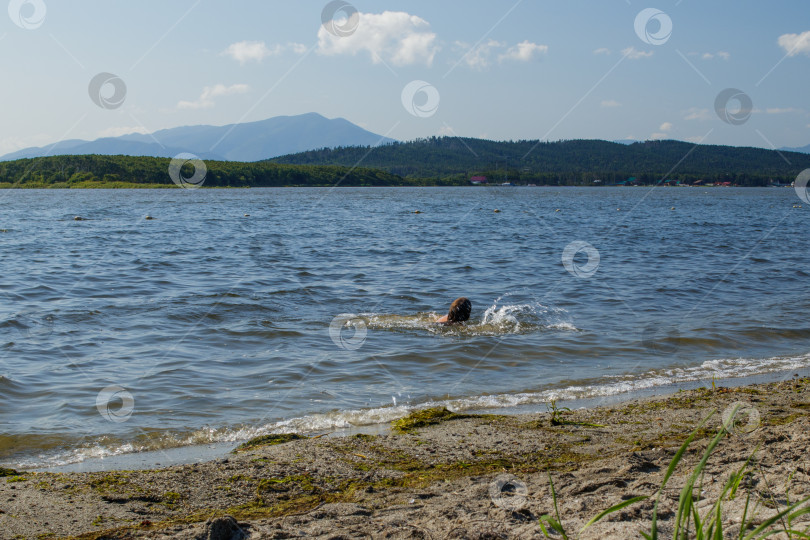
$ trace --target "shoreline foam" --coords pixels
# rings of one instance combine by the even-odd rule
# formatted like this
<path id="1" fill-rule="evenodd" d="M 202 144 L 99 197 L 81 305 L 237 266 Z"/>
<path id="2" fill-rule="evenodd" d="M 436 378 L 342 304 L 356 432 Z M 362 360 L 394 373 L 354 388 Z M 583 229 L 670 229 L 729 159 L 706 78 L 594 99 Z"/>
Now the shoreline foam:
<path id="1" fill-rule="evenodd" d="M 561 406 L 573 408 L 618 404 L 640 398 L 670 395 L 681 390 L 693 389 L 703 384 L 711 384 L 713 379 L 722 379 L 725 384 L 736 387 L 752 384 L 760 384 L 790 379 L 793 375 L 810 376 L 810 367 L 806 363 L 810 355 L 784 356 L 785 362 L 773 365 L 773 371 L 756 371 L 752 374 L 736 377 L 723 376 L 723 371 L 709 369 L 724 364 L 739 365 L 739 360 L 713 360 L 681 371 L 681 377 L 667 378 L 659 371 L 651 371 L 651 377 L 634 380 L 616 376 L 614 383 L 589 386 L 573 386 L 536 392 L 480 396 L 468 398 L 437 400 L 411 405 L 394 406 L 311 415 L 275 422 L 267 426 L 244 428 L 224 433 L 203 443 L 178 444 L 171 446 L 134 451 L 130 442 L 115 448 L 91 448 L 40 456 L 41 462 L 23 461 L 16 465 L 18 469 L 45 472 L 85 472 L 127 469 L 144 469 L 162 466 L 187 464 L 220 457 L 240 443 L 255 437 L 283 433 L 295 433 L 304 435 L 351 436 L 359 433 L 370 434 L 386 433 L 389 423 L 421 409 L 433 407 L 445 407 L 458 413 L 504 414 L 508 415 L 533 414 L 546 411 L 546 404 L 554 400 Z M 770 359 L 764 359 L 755 364 L 761 367 L 767 366 Z M 193 441 L 196 431 L 186 439 Z M 664 370 L 671 376 L 675 370 Z"/>
<path id="2" fill-rule="evenodd" d="M 578 530 L 597 512 L 631 497 L 654 495 L 674 454 L 692 431 L 695 437 L 662 495 L 658 521 L 663 533 L 670 531 L 680 489 L 723 422 L 723 413 L 744 404 L 751 428 L 728 431 L 712 454 L 702 477 L 698 510 L 704 514 L 724 488 L 728 475 L 750 465 L 751 473 L 735 499 L 725 500 L 724 526 L 727 531 L 739 530 L 744 502 L 750 494 L 758 521 L 776 512 L 763 503 L 784 507 L 785 493 L 794 501 L 810 495 L 806 450 L 810 444 L 810 378 L 791 378 L 780 382 L 738 387 L 712 386 L 593 408 L 515 416 L 454 414 L 437 408 L 395 424 L 401 430 L 378 436 L 327 437 L 293 440 L 264 437 L 245 450 L 217 460 L 153 470 L 76 473 L 7 472 L 0 480 L 0 530 L 27 537 L 80 535 L 84 538 L 190 538 L 206 534 L 206 521 L 228 514 L 248 538 L 316 537 L 393 535 L 399 537 L 540 537 L 539 518 L 553 511 L 549 475 L 554 481 L 561 519 L 569 532 Z M 649 528 L 652 499 L 631 505 L 594 526 L 582 538 L 635 538 Z M 792 525 L 802 531 L 809 525 L 805 514 Z"/>

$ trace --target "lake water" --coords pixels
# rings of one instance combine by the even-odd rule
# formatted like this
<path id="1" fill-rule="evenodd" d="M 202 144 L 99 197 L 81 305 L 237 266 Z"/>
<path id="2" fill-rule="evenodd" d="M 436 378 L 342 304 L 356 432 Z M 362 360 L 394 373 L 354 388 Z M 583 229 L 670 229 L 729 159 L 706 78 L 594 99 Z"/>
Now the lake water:
<path id="1" fill-rule="evenodd" d="M 38 467 L 80 462 L 93 457 L 243 439 L 270 432 L 317 432 L 389 421 L 427 403 L 439 403 L 460 411 L 542 405 L 551 399 L 602 398 L 686 381 L 775 373 L 787 376 L 810 365 L 808 212 L 792 189 L 491 187 L 487 188 L 388 188 L 193 190 L 18 190 L 1 192 L 0 235 L 0 466 Z M 472 300 L 472 318 L 466 325 L 446 327 L 431 322 L 462 294 Z"/>

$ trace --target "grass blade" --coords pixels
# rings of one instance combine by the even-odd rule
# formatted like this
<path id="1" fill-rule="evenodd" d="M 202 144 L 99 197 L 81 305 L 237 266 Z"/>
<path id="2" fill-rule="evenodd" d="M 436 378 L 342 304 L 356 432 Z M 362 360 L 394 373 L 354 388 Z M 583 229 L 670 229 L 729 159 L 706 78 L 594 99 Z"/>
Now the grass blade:
<path id="1" fill-rule="evenodd" d="M 615 512 L 642 500 L 649 498 L 649 496 L 637 496 L 617 504 L 601 512 L 593 518 L 580 529 L 580 534 L 589 527 L 611 513 Z"/>
<path id="2" fill-rule="evenodd" d="M 779 531 L 775 531 L 763 534 L 773 523 L 782 519 L 786 515 L 788 515 L 804 503 L 810 501 L 810 497 L 801 500 L 788 507 L 765 521 L 745 537 L 745 540 L 756 538 L 764 538 L 764 537 Z M 802 509 L 802 511 L 807 509 Z"/>
<path id="3" fill-rule="evenodd" d="M 681 492 L 674 530 L 673 539 L 677 540 L 679 531 L 684 515 L 689 518 L 693 502 L 692 492 L 695 483 L 703 471 L 710 456 L 713 451 L 726 434 L 725 427 L 719 430 L 708 446 L 700 462 L 693 471 Z"/>
<path id="4" fill-rule="evenodd" d="M 660 495 L 681 459 L 688 447 L 694 439 L 697 433 L 706 423 L 717 410 L 713 410 L 698 426 L 695 430 L 693 430 L 676 453 L 668 467 L 661 485 L 657 493 L 653 511 L 651 527 L 651 532 L 649 536 L 649 540 L 657 540 L 658 536 L 657 523 L 657 513 Z"/>
<path id="5" fill-rule="evenodd" d="M 539 523 L 540 527 L 546 538 L 551 538 L 547 530 L 543 524 L 544 521 L 549 524 L 549 526 L 563 537 L 563 539 L 568 540 L 563 529 L 561 524 L 548 515 L 544 515 L 539 518 Z"/>
<path id="6" fill-rule="evenodd" d="M 563 538 L 563 540 L 569 540 L 562 526 L 558 508 L 557 498 L 556 493 L 551 475 L 549 470 L 548 474 L 554 509 L 557 520 L 555 521 L 548 516 L 543 516 L 547 518 L 546 520 Z"/>

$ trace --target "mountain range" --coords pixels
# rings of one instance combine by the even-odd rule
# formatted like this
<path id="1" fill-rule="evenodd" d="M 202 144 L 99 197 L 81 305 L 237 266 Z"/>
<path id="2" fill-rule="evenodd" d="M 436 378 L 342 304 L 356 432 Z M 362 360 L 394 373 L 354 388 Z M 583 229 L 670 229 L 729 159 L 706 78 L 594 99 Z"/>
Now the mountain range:
<path id="1" fill-rule="evenodd" d="M 184 126 L 161 130 L 148 134 L 135 133 L 114 137 L 101 138 L 91 141 L 74 139 L 61 141 L 49 146 L 25 148 L 0 157 L 0 161 L 60 155 L 108 155 L 172 157 L 184 152 L 193 154 L 204 160 L 250 162 L 273 159 L 279 162 L 312 165 L 335 164 L 352 167 L 359 158 L 363 164 L 405 176 L 419 177 L 458 173 L 462 170 L 498 169 L 504 166 L 542 167 L 549 162 L 529 163 L 523 153 L 537 159 L 544 149 L 550 151 L 555 161 L 575 144 L 552 146 L 538 141 L 500 142 L 466 138 L 447 138 L 441 143 L 434 142 L 426 148 L 423 141 L 404 143 L 370 132 L 342 118 L 328 119 L 316 112 L 291 116 L 280 116 L 258 121 L 219 126 L 205 125 Z M 644 156 L 632 156 L 641 148 L 663 148 L 650 141 L 624 139 L 612 141 L 589 141 L 582 154 L 567 156 L 574 160 L 557 171 L 572 167 L 582 170 L 605 170 L 613 168 L 593 158 L 611 145 L 617 145 L 637 150 L 628 152 L 612 151 L 627 165 Z M 471 155 L 457 154 L 450 148 L 459 142 L 464 150 L 484 153 L 474 160 Z M 777 152 L 752 150 L 743 156 L 760 155 L 773 159 Z M 781 148 L 780 151 L 810 154 L 810 145 L 797 148 Z M 681 151 L 681 147 L 670 142 L 665 148 Z M 368 147 L 378 147 L 368 157 L 364 157 Z M 720 154 L 728 152 L 722 147 L 715 147 Z M 693 145 L 680 143 L 686 151 Z M 770 173 L 785 174 L 771 167 Z M 426 161 L 440 160 L 428 167 Z M 415 153 L 408 151 L 411 147 L 418 149 Z M 428 156 L 418 154 L 426 149 Z"/>
<path id="2" fill-rule="evenodd" d="M 53 145 L 27 148 L 4 155 L 0 159 L 4 161 L 53 155 L 112 155 L 173 157 L 182 152 L 192 153 L 205 160 L 233 161 L 254 161 L 321 148 L 345 146 L 372 146 L 395 141 L 370 132 L 342 118 L 328 119 L 316 112 L 293 116 L 279 116 L 260 121 L 220 126 L 202 125 L 176 127 L 157 131 L 151 134 L 129 134 L 117 137 L 102 138 L 90 141 L 76 139 L 61 141 Z"/>
<path id="3" fill-rule="evenodd" d="M 805 153 L 810 153 L 810 144 L 807 145 L 802 147 L 795 147 L 793 148 L 789 147 L 785 147 L 779 149 L 782 151 L 787 151 Z"/>

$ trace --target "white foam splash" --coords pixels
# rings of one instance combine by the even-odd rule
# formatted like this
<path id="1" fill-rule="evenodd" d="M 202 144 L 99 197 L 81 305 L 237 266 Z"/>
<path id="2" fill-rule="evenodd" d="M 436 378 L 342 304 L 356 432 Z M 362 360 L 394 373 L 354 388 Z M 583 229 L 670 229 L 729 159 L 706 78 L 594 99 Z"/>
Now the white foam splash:
<path id="1" fill-rule="evenodd" d="M 248 426 L 233 428 L 205 428 L 186 434 L 164 433 L 143 443 L 105 444 L 99 442 L 85 447 L 39 455 L 15 464 L 18 468 L 37 468 L 58 466 L 128 453 L 221 442 L 239 442 L 261 435 L 283 433 L 316 433 L 391 422 L 421 408 L 443 406 L 457 412 L 486 409 L 496 409 L 548 403 L 552 400 L 565 401 L 614 396 L 669 385 L 712 379 L 723 380 L 779 372 L 789 372 L 810 367 L 810 352 L 803 355 L 765 358 L 737 358 L 708 360 L 699 365 L 646 371 L 642 373 L 603 377 L 605 382 L 594 384 L 583 384 L 523 393 L 486 395 L 364 409 L 345 410 L 305 416 L 273 422 L 260 426 Z"/>
<path id="2" fill-rule="evenodd" d="M 520 303 L 501 303 L 502 299 L 511 295 L 506 294 L 494 300 L 479 319 L 473 318 L 461 325 L 443 325 L 434 323 L 440 315 L 435 312 L 418 313 L 414 315 L 404 315 L 369 313 L 363 313 L 353 316 L 364 320 L 368 328 L 386 330 L 410 330 L 425 331 L 433 334 L 457 336 L 497 336 L 511 334 L 519 334 L 545 330 L 578 331 L 565 309 L 546 306 L 536 301 Z"/>

